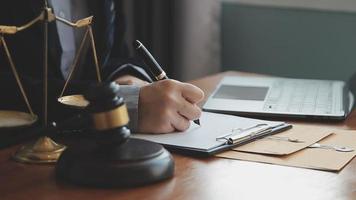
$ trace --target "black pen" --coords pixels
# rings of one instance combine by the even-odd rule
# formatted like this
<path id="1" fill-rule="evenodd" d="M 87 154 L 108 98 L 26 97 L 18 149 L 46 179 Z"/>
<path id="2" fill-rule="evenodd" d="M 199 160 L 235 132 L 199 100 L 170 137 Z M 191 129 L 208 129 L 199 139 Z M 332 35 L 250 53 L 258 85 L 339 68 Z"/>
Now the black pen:
<path id="1" fill-rule="evenodd" d="M 137 51 L 139 55 L 143 60 L 145 64 L 149 67 L 150 72 L 152 73 L 156 80 L 157 81 L 168 79 L 168 78 L 165 72 L 159 64 L 152 55 L 146 48 L 139 40 L 135 40 L 137 41 L 134 41 L 134 46 Z M 199 119 L 197 119 L 193 121 L 193 122 L 199 125 L 200 125 L 200 123 Z"/>

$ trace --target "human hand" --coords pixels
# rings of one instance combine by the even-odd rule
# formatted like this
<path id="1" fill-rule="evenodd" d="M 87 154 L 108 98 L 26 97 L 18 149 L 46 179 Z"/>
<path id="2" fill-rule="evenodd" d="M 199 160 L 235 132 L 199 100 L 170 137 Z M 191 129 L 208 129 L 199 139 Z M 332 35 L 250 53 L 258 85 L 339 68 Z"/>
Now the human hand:
<path id="1" fill-rule="evenodd" d="M 125 76 L 121 76 L 114 81 L 120 85 L 134 85 L 141 86 L 146 85 L 149 83 L 147 82 L 142 80 L 136 77 L 129 75 L 123 75 Z"/>
<path id="2" fill-rule="evenodd" d="M 201 114 L 201 109 L 196 105 L 204 98 L 204 91 L 193 85 L 173 80 L 164 80 L 146 85 L 141 88 L 139 97 L 138 132 L 155 133 L 166 133 L 176 131 L 183 131 L 189 128 L 190 124 L 190 120 L 194 120 L 199 118 Z"/>

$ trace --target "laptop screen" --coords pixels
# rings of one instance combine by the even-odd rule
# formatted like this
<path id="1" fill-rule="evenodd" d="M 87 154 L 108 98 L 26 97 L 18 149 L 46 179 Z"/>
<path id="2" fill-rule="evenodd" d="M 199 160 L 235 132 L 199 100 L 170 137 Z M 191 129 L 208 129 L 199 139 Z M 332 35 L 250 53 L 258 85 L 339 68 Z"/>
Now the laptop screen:
<path id="1" fill-rule="evenodd" d="M 264 101 L 268 91 L 269 87 L 255 87 L 249 86 L 229 85 L 221 85 L 220 87 L 214 95 L 213 98 L 228 99 L 243 100 L 247 100 Z"/>

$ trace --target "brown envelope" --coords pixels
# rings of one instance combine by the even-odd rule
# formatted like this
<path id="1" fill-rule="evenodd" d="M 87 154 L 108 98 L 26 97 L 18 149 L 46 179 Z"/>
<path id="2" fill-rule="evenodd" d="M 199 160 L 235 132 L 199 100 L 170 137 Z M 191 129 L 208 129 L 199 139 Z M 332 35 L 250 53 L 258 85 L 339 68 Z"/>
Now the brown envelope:
<path id="1" fill-rule="evenodd" d="M 315 126 L 309 126 L 295 125 L 290 129 L 281 133 L 276 134 L 247 144 L 233 149 L 233 150 L 238 151 L 244 152 L 265 154 L 278 155 L 286 155 L 294 153 L 307 147 L 311 145 L 332 134 L 332 130 Z M 299 141 L 303 141 L 303 143 L 299 143 L 287 141 L 282 139 L 289 139 L 298 139 Z"/>
<path id="2" fill-rule="evenodd" d="M 234 151 L 229 151 L 216 155 L 217 157 L 251 161 L 281 165 L 298 167 L 315 169 L 329 171 L 339 171 L 349 162 L 356 156 L 356 131 L 336 130 L 333 134 L 319 142 L 318 143 L 326 145 L 342 146 L 349 147 L 355 150 L 352 152 L 339 152 L 334 150 L 324 149 L 307 148 L 290 155 L 278 156 L 271 156 L 251 153 L 247 153 Z"/>

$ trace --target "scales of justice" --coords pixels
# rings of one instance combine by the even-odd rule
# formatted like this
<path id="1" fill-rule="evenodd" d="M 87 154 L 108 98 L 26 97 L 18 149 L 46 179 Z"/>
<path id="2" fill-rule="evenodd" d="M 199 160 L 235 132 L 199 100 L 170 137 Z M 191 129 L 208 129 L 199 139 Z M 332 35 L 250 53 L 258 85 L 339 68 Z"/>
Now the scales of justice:
<path id="1" fill-rule="evenodd" d="M 129 120 L 129 115 L 123 98 L 117 95 L 121 87 L 115 83 L 102 83 L 93 33 L 91 25 L 93 16 L 87 17 L 74 22 L 56 16 L 45 0 L 43 9 L 39 16 L 22 26 L 16 26 L 0 25 L 0 47 L 3 46 L 13 74 L 27 107 L 29 113 L 14 111 L 0 111 L 0 128 L 16 128 L 30 126 L 38 121 L 38 116 L 34 113 L 12 58 L 5 39 L 5 35 L 14 35 L 20 31 L 24 31 L 36 23 L 43 23 L 44 54 L 43 59 L 43 86 L 44 99 L 43 112 L 43 124 L 46 130 L 54 130 L 52 126 L 48 126 L 48 39 L 48 24 L 54 21 L 58 21 L 74 28 L 87 28 L 70 69 L 69 75 L 58 98 L 59 103 L 86 110 L 86 117 L 91 118 L 89 133 L 93 145 L 78 144 L 74 147 L 67 147 L 56 143 L 47 136 L 42 137 L 33 143 L 22 146 L 12 157 L 17 161 L 28 163 L 56 163 L 56 177 L 62 180 L 84 185 L 101 186 L 134 186 L 152 183 L 171 178 L 174 174 L 174 160 L 168 151 L 158 144 L 144 140 L 130 138 L 131 132 L 127 127 Z M 74 72 L 86 41 L 89 36 L 94 59 L 98 84 L 85 93 L 66 96 L 64 94 Z"/>
<path id="2" fill-rule="evenodd" d="M 19 32 L 24 31 L 37 23 L 43 23 L 44 54 L 43 67 L 43 78 L 44 84 L 43 91 L 44 95 L 43 116 L 43 123 L 45 127 L 48 127 L 48 121 L 47 117 L 48 113 L 48 24 L 55 21 L 59 21 L 68 26 L 79 29 L 82 28 L 86 28 L 86 31 L 83 37 L 70 69 L 71 70 L 66 80 L 63 88 L 58 98 L 59 103 L 78 108 L 85 108 L 89 102 L 80 94 L 64 96 L 65 90 L 66 90 L 74 72 L 86 41 L 89 37 L 94 59 L 96 69 L 96 73 L 98 82 L 101 82 L 100 70 L 95 46 L 95 42 L 91 25 L 92 23 L 93 16 L 81 19 L 75 22 L 72 22 L 60 17 L 56 16 L 51 8 L 48 7 L 47 1 L 45 1 L 43 10 L 36 18 L 21 26 L 0 25 L 0 49 L 2 46 L 4 50 L 17 84 L 20 90 L 22 97 L 25 101 L 28 112 L 12 111 L 4 110 L 0 111 L 0 128 L 18 128 L 32 125 L 38 121 L 38 116 L 34 113 L 29 100 L 27 96 L 19 75 L 5 39 L 5 35 L 15 35 Z M 13 158 L 18 161 L 28 163 L 55 163 L 66 148 L 65 146 L 55 143 L 51 138 L 44 136 L 33 143 L 27 144 L 23 146 L 14 154 Z"/>

